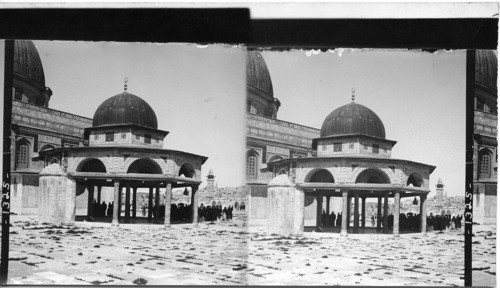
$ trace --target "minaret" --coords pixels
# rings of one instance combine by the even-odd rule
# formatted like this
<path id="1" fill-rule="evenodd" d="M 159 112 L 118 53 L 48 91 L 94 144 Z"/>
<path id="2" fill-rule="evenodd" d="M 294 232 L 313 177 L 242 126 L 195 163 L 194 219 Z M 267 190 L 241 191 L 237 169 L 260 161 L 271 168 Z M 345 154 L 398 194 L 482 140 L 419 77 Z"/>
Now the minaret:
<path id="1" fill-rule="evenodd" d="M 212 189 L 212 191 L 215 187 L 215 177 L 213 173 L 212 169 L 210 169 L 208 174 L 207 177 L 207 187 L 208 189 Z"/>
<path id="2" fill-rule="evenodd" d="M 438 180 L 438 183 L 436 185 L 436 198 L 440 203 L 441 205 L 444 201 L 444 186 L 440 177 Z"/>

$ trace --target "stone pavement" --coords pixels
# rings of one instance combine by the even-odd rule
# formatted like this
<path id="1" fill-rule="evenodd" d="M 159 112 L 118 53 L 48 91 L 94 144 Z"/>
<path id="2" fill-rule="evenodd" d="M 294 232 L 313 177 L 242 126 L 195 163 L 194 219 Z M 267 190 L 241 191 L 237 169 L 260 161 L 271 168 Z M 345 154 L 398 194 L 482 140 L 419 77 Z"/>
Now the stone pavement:
<path id="1" fill-rule="evenodd" d="M 263 229 L 257 227 L 247 228 L 244 215 L 239 215 L 231 222 L 201 223 L 196 227 L 191 224 L 178 224 L 167 230 L 161 225 L 121 224 L 119 228 L 113 228 L 107 223 L 77 222 L 76 227 L 50 227 L 41 225 L 25 216 L 13 216 L 10 239 L 9 284 L 95 284 L 130 285 L 141 283 L 149 285 L 369 285 L 402 285 L 463 286 L 463 236 L 461 231 L 431 232 L 423 238 L 420 234 L 404 234 L 395 239 L 392 235 L 372 234 L 350 235 L 346 238 L 334 233 L 305 233 L 303 237 L 280 237 L 263 233 Z M 496 256 L 495 252 L 496 230 L 490 227 L 475 227 L 474 285 L 495 285 Z"/>

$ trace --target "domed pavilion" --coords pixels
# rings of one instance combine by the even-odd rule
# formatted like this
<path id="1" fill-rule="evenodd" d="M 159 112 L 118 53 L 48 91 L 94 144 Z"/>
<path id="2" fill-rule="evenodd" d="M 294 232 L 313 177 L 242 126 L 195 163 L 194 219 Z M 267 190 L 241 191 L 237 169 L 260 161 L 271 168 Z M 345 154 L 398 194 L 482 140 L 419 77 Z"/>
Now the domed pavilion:
<path id="1" fill-rule="evenodd" d="M 320 230 L 322 215 L 323 199 L 326 198 L 326 214 L 330 213 L 330 197 L 336 197 L 342 199 L 342 211 L 341 234 L 347 235 L 348 231 L 354 233 L 360 233 L 360 219 L 364 229 L 366 199 L 372 198 L 377 200 L 377 231 L 381 230 L 381 224 L 383 220 L 383 232 L 388 234 L 388 205 L 389 198 L 394 198 L 393 235 L 399 235 L 400 200 L 404 197 L 420 197 L 421 232 L 426 232 L 426 199 L 429 192 L 429 177 L 436 167 L 408 160 L 391 158 L 391 152 L 397 141 L 386 139 L 385 129 L 382 121 L 375 112 L 368 108 L 355 102 L 353 90 L 352 102 L 333 110 L 325 119 L 322 125 L 320 137 L 312 139 L 312 148 L 317 151 L 317 156 L 301 158 L 294 158 L 284 159 L 267 163 L 268 169 L 276 175 L 287 174 L 295 187 L 305 196 L 304 202 L 297 202 L 309 207 L 316 199 L 316 229 Z M 353 227 L 349 229 L 350 209 L 354 198 L 354 216 Z M 361 220 L 359 213 L 359 203 L 361 199 Z M 294 211 L 300 214 L 304 215 L 304 211 Z M 277 199 L 270 199 L 270 204 Z"/>
<path id="2" fill-rule="evenodd" d="M 149 207 L 155 207 L 154 214 L 155 222 L 159 224 L 160 188 L 166 188 L 165 218 L 164 222 L 166 226 L 170 225 L 170 212 L 172 193 L 172 188 L 183 187 L 191 187 L 192 218 L 193 223 L 197 223 L 197 193 L 198 187 L 201 183 L 201 166 L 206 161 L 207 157 L 181 151 L 163 149 L 164 139 L 169 132 L 159 129 L 156 114 L 149 104 L 141 98 L 127 91 L 127 86 L 125 81 L 125 88 L 123 92 L 104 101 L 97 109 L 92 120 L 92 126 L 85 129 L 84 134 L 86 146 L 74 147 L 62 147 L 39 152 L 39 157 L 45 162 L 45 166 L 58 162 L 66 174 L 69 182 L 76 182 L 76 185 L 69 185 L 76 190 L 82 186 L 88 193 L 87 218 L 92 215 L 93 201 L 100 202 L 102 187 L 112 187 L 114 199 L 112 225 L 117 226 L 119 222 L 129 223 L 131 218 L 135 218 L 136 207 L 132 207 L 132 216 L 130 206 L 135 206 L 138 188 L 149 188 Z M 122 192 L 125 194 L 125 214 L 122 222 L 120 218 L 121 213 Z M 152 220 L 152 209 L 148 209 L 148 220 Z M 76 196 L 78 191 L 72 191 Z M 154 197 L 155 203 L 151 203 Z"/>

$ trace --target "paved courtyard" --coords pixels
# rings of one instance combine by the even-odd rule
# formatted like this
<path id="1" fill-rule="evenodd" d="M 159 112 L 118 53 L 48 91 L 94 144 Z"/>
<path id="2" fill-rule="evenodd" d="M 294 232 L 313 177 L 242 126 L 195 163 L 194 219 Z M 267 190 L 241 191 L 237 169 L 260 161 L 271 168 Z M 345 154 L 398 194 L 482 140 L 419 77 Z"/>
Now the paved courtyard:
<path id="1" fill-rule="evenodd" d="M 337 234 L 308 232 L 302 237 L 281 237 L 265 234 L 261 228 L 246 228 L 245 215 L 237 215 L 233 222 L 201 223 L 196 227 L 189 224 L 177 224 L 167 231 L 160 225 L 121 224 L 119 228 L 112 228 L 106 223 L 77 222 L 76 227 L 53 227 L 40 225 L 30 217 L 13 215 L 11 219 L 9 284 L 103 284 L 124 285 L 129 284 L 218 285 L 404 285 L 463 286 L 463 236 L 460 231 L 432 232 L 422 238 L 420 234 L 402 234 L 397 240 L 390 235 L 357 234 L 344 238 Z M 495 285 L 496 258 L 496 231 L 493 227 L 475 226 L 474 249 L 474 285 Z"/>

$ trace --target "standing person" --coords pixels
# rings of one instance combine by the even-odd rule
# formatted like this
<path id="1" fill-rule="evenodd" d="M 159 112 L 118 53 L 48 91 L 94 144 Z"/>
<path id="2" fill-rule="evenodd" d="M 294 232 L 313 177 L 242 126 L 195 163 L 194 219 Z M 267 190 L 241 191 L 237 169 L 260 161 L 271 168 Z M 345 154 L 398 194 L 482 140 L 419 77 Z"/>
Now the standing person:
<path id="1" fill-rule="evenodd" d="M 375 225 L 375 218 L 373 214 L 371 216 L 371 224 L 373 228 Z"/>
<path id="2" fill-rule="evenodd" d="M 342 215 L 340 211 L 337 215 L 336 226 L 340 227 L 342 224 L 341 225 L 342 221 Z"/>
<path id="3" fill-rule="evenodd" d="M 227 209 L 228 208 L 224 207 L 222 213 L 222 221 L 226 221 L 227 219 Z"/>
<path id="4" fill-rule="evenodd" d="M 114 202 L 113 201 L 108 204 L 107 212 L 107 216 L 112 216 L 113 210 L 113 204 Z"/>
<path id="5" fill-rule="evenodd" d="M 327 215 L 324 209 L 323 208 L 321 218 L 322 222 L 322 226 L 326 226 L 326 219 Z"/>
<path id="6" fill-rule="evenodd" d="M 107 206 L 105 201 L 103 201 L 100 206 L 99 216 L 104 217 L 106 216 L 106 212 Z"/>
<path id="7" fill-rule="evenodd" d="M 330 215 L 330 222 L 333 227 L 337 226 L 335 224 L 336 219 L 336 215 L 333 210 Z"/>

